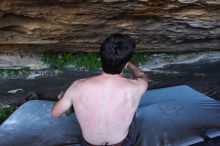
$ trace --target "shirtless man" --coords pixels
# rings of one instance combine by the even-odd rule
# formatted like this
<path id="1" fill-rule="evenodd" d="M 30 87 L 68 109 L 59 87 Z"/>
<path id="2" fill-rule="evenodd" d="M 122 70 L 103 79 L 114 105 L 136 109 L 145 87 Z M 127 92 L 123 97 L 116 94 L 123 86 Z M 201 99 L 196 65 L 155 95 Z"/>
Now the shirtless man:
<path id="1" fill-rule="evenodd" d="M 53 107 L 51 113 L 53 117 L 58 117 L 72 106 L 74 107 L 74 110 L 82 131 L 83 138 L 81 144 L 84 146 L 105 145 L 119 146 L 133 146 L 136 140 L 135 121 L 135 113 L 141 97 L 148 87 L 148 79 L 144 72 L 131 63 L 129 61 L 134 52 L 135 46 L 135 42 L 127 35 L 117 34 L 113 34 L 104 41 L 101 46 L 100 54 L 103 70 L 101 74 L 90 78 L 82 79 L 75 81 L 67 90 L 64 95 Z M 123 69 L 129 68 L 134 76 L 134 79 L 128 79 L 123 76 Z"/>

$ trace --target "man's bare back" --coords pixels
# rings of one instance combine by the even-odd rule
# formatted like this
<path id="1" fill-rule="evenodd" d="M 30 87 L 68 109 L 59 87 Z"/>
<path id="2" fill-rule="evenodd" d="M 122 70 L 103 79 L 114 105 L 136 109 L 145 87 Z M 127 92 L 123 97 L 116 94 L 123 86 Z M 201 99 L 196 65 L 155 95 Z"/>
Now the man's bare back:
<path id="1" fill-rule="evenodd" d="M 133 116 L 138 105 L 141 95 L 145 90 L 144 85 L 142 89 L 137 86 L 137 81 L 124 78 L 118 75 L 109 75 L 104 73 L 100 75 L 88 79 L 80 80 L 73 84 L 69 89 L 77 95 L 77 97 L 72 98 L 74 108 L 76 115 L 81 127 L 84 139 L 90 143 L 99 145 L 104 143 L 113 144 L 120 142 L 127 136 L 129 126 L 132 122 Z M 77 91 L 74 89 L 77 88 Z"/>
<path id="2" fill-rule="evenodd" d="M 111 144 L 115 144 L 120 142 L 127 136 L 129 127 L 132 121 L 135 112 L 139 103 L 141 97 L 146 90 L 147 86 L 143 81 L 139 81 L 134 79 L 127 79 L 120 75 L 111 75 L 103 73 L 102 74 L 94 77 L 79 80 L 74 82 L 69 88 L 66 92 L 63 99 L 69 98 L 72 104 L 81 128 L 84 139 L 90 143 L 94 144 L 99 145 L 106 143 Z"/>
<path id="3" fill-rule="evenodd" d="M 81 144 L 86 146 L 93 145 L 105 145 L 103 144 L 112 145 L 116 144 L 119 145 L 124 144 L 127 146 L 132 146 L 135 142 L 135 137 L 130 135 L 133 133 L 130 128 L 133 118 L 141 97 L 147 88 L 148 84 L 148 79 L 143 71 L 128 61 L 132 55 L 135 45 L 131 38 L 127 35 L 114 34 L 105 40 L 101 48 L 101 57 L 103 72 L 97 76 L 85 79 L 78 80 L 73 83 L 64 94 L 63 98 L 58 97 L 60 100 L 56 102 L 52 109 L 52 116 L 57 117 L 66 111 L 73 105 L 74 110 L 82 131 L 83 139 L 84 139 Z M 128 67 L 133 75 L 134 79 L 128 79 L 123 76 L 123 69 Z M 132 137 L 131 139 L 127 139 L 126 137 Z"/>

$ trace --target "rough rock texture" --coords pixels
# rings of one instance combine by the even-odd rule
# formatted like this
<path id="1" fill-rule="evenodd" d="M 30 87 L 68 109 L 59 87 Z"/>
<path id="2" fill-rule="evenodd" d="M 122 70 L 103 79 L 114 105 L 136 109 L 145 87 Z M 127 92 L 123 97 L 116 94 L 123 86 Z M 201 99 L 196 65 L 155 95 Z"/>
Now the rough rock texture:
<path id="1" fill-rule="evenodd" d="M 41 56 L 37 54 L 31 55 L 32 54 L 27 54 L 23 55 L 18 53 L 16 54 L 4 54 L 0 55 L 0 69 L 19 69 L 23 67 L 28 67 L 30 69 L 42 69 L 48 67 L 42 62 L 41 57 Z"/>
<path id="2" fill-rule="evenodd" d="M 127 0 L 92 0 L 88 1 L 84 0 L 50 0 L 46 1 L 40 0 L 1 0 L 0 5 L 0 53 L 5 52 L 9 53 L 17 51 L 34 52 L 40 52 L 52 49 L 58 51 L 97 51 L 102 40 L 111 33 L 128 33 L 135 38 L 138 44 L 137 51 L 152 51 L 156 52 L 163 51 L 181 51 L 204 50 L 215 50 L 220 49 L 220 0 L 139 0 L 135 1 Z"/>

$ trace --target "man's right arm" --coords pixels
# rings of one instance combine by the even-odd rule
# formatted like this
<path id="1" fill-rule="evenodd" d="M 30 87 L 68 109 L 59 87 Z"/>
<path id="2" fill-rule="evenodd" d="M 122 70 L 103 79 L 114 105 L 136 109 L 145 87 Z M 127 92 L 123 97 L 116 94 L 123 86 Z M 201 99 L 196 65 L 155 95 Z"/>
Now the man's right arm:
<path id="1" fill-rule="evenodd" d="M 67 115 L 71 114 L 70 113 L 70 109 L 73 105 L 73 98 L 76 98 L 77 96 L 77 91 L 79 90 L 78 87 L 78 82 L 80 81 L 76 81 L 66 90 L 65 94 L 63 91 L 58 95 L 58 99 L 60 99 L 53 105 L 52 109 L 51 114 L 53 117 L 59 117 L 62 113 L 66 112 Z"/>
<path id="2" fill-rule="evenodd" d="M 148 84 L 148 80 L 149 80 L 147 76 L 141 69 L 137 67 L 133 64 L 130 62 L 128 62 L 128 67 L 132 73 L 134 78 L 136 79 L 147 89 Z"/>

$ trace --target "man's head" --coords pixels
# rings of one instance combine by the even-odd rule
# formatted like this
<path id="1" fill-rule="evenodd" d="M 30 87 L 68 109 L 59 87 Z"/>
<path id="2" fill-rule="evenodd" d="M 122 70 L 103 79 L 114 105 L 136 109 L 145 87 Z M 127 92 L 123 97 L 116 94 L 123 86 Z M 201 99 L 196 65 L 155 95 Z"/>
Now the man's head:
<path id="1" fill-rule="evenodd" d="M 120 74 L 123 70 L 125 66 L 131 58 L 133 56 L 135 47 L 136 46 L 135 42 L 129 35 L 123 34 L 112 34 L 112 35 L 105 39 L 103 43 L 101 45 L 100 55 L 102 64 L 103 71 L 106 73 L 111 74 Z"/>

